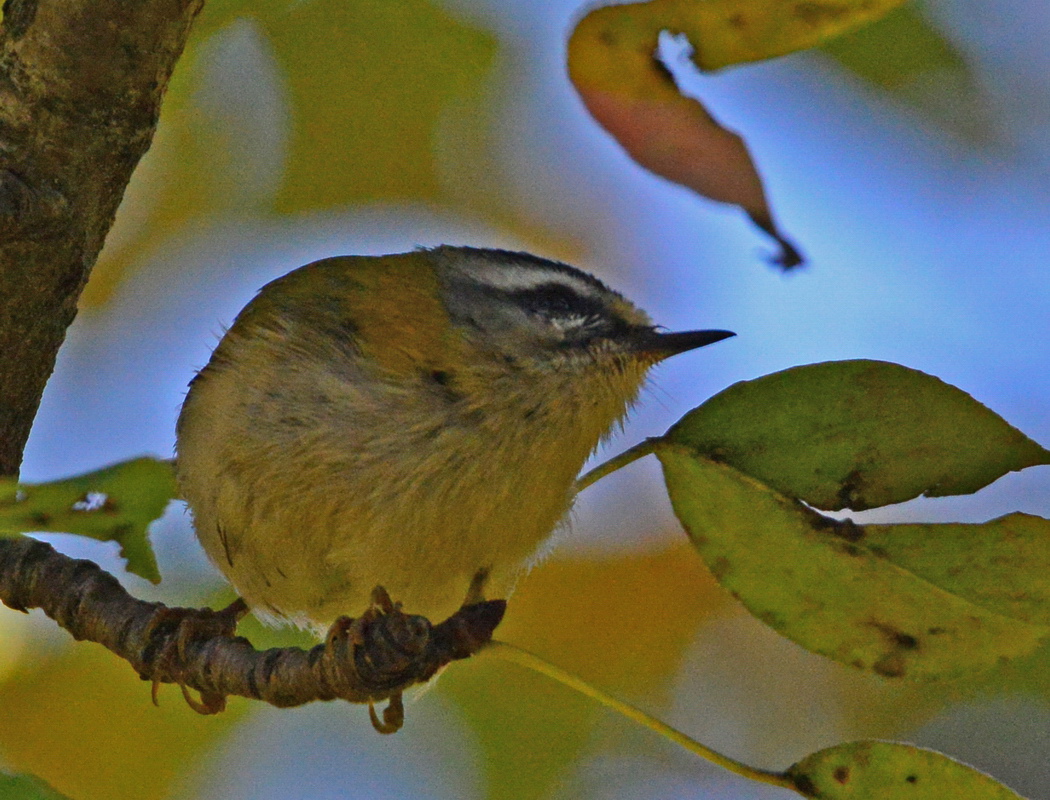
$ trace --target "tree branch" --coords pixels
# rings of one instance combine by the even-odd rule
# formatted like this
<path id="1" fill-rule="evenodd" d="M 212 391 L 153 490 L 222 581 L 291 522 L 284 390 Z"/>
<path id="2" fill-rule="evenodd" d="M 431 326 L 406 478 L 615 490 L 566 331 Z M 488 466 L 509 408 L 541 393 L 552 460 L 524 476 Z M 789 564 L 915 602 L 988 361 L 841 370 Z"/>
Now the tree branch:
<path id="1" fill-rule="evenodd" d="M 73 559 L 55 551 L 50 545 L 27 537 L 0 540 L 0 602 L 18 610 L 40 608 L 78 640 L 96 641 L 130 663 L 143 679 L 193 688 L 201 693 L 201 702 L 186 696 L 192 707 L 206 714 L 223 710 L 226 695 L 239 695 L 286 708 L 314 701 L 341 699 L 357 703 L 371 703 L 390 698 L 399 706 L 400 693 L 409 686 L 426 681 L 452 661 L 470 657 L 489 641 L 505 610 L 503 600 L 484 601 L 465 606 L 443 623 L 433 626 L 425 618 L 406 614 L 396 608 L 369 612 L 357 620 L 343 619 L 333 627 L 326 642 L 307 651 L 297 648 L 277 648 L 259 652 L 245 638 L 231 636 L 231 619 L 209 609 L 179 609 L 134 599 L 114 577 L 90 561 Z M 386 719 L 387 727 L 373 719 L 380 732 L 395 731 L 401 721 Z"/>
<path id="2" fill-rule="evenodd" d="M 151 142 L 167 83 L 203 0 L 5 0 L 0 28 L 0 355 L 0 476 L 16 475 L 32 422 L 67 328 L 75 316 L 77 300 L 95 262 L 133 170 Z"/>

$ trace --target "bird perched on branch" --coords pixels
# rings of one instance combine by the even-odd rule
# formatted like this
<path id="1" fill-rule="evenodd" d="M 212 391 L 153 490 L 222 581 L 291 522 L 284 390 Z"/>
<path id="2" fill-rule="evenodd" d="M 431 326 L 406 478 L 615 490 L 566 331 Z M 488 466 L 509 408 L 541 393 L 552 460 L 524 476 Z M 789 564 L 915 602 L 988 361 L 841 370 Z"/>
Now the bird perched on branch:
<path id="1" fill-rule="evenodd" d="M 339 617 L 365 609 L 374 586 L 381 585 L 408 610 L 437 620 L 456 611 L 471 586 L 503 598 L 573 505 L 575 477 L 596 446 L 626 414 L 654 363 L 733 335 L 724 331 L 660 332 L 645 313 L 594 277 L 575 268 L 524 253 L 445 246 L 390 256 L 330 258 L 304 266 L 268 284 L 242 311 L 190 386 L 177 428 L 177 473 L 200 543 L 257 615 L 322 630 Z"/>

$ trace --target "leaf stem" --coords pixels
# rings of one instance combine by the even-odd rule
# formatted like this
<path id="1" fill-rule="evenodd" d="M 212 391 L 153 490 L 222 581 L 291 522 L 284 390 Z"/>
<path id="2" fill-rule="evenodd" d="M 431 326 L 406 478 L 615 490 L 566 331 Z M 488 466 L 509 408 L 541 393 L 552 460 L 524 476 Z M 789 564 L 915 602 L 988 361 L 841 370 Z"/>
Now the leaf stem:
<path id="1" fill-rule="evenodd" d="M 527 667 L 585 695 L 641 725 L 650 729 L 696 755 L 747 779 L 774 786 L 798 791 L 793 779 L 786 773 L 757 769 L 710 749 L 674 728 L 634 706 L 618 699 L 587 683 L 580 678 L 521 648 L 498 640 L 492 640 L 477 653 L 475 657 L 489 655 Z"/>
<path id="2" fill-rule="evenodd" d="M 612 473 L 645 456 L 651 454 L 662 441 L 662 437 L 651 437 L 642 441 L 620 454 L 591 469 L 577 480 L 575 486 L 575 491 L 579 493 L 607 475 Z"/>

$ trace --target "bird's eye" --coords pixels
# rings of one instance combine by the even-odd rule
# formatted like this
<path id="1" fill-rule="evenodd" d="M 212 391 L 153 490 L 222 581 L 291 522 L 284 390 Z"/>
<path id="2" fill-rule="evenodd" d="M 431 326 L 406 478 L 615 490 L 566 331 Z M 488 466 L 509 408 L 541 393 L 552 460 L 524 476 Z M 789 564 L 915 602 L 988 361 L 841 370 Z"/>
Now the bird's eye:
<path id="1" fill-rule="evenodd" d="M 540 317 L 564 329 L 584 327 L 603 320 L 606 316 L 605 310 L 601 302 L 595 298 L 583 295 L 569 287 L 559 283 L 548 283 L 510 293 L 510 299 L 530 316 Z"/>

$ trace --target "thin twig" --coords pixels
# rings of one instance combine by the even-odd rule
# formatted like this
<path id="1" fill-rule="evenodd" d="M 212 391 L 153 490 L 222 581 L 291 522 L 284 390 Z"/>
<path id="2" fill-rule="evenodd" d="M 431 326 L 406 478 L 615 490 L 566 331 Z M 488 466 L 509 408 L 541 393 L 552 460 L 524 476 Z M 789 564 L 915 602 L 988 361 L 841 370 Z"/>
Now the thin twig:
<path id="1" fill-rule="evenodd" d="M 579 493 L 604 477 L 653 452 L 663 439 L 659 437 L 652 437 L 644 440 L 620 454 L 593 468 L 578 479 L 575 484 L 575 491 Z"/>
<path id="2" fill-rule="evenodd" d="M 284 708 L 314 701 L 339 699 L 366 704 L 394 697 L 411 685 L 426 681 L 451 661 L 469 657 L 488 641 L 504 613 L 505 601 L 487 601 L 465 606 L 445 621 L 433 626 L 425 618 L 406 614 L 395 608 L 366 615 L 355 625 L 347 619 L 330 634 L 327 641 L 308 651 L 293 647 L 257 651 L 246 638 L 229 635 L 229 618 L 208 609 L 177 609 L 132 598 L 114 577 L 90 561 L 73 559 L 55 551 L 49 544 L 25 537 L 0 540 L 0 602 L 21 611 L 39 607 L 76 639 L 98 642 L 129 662 L 143 679 L 197 689 L 203 699 L 193 707 L 206 712 L 221 711 L 227 694 L 256 699 Z"/>
<path id="3" fill-rule="evenodd" d="M 524 666 L 563 684 L 659 734 L 691 752 L 738 775 L 761 783 L 799 791 L 792 777 L 786 773 L 761 770 L 738 761 L 705 746 L 683 733 L 641 710 L 587 683 L 580 678 L 519 647 L 494 639 L 482 648 L 479 655 L 492 656 Z"/>

